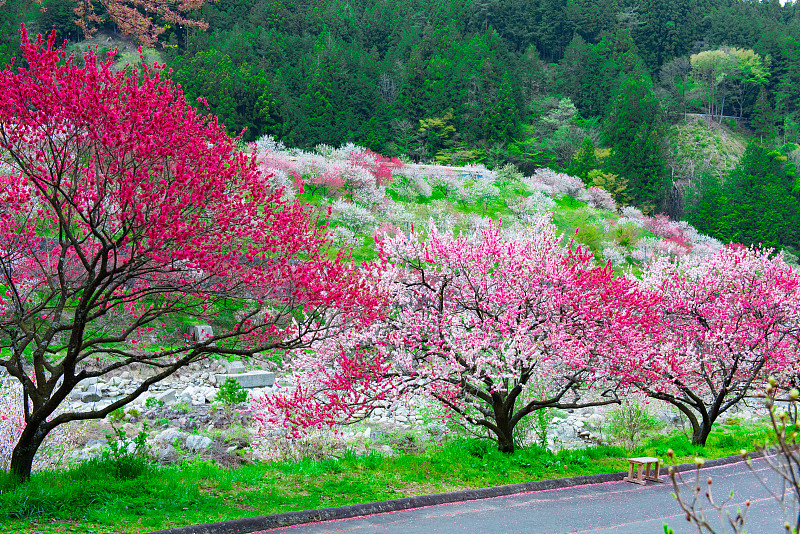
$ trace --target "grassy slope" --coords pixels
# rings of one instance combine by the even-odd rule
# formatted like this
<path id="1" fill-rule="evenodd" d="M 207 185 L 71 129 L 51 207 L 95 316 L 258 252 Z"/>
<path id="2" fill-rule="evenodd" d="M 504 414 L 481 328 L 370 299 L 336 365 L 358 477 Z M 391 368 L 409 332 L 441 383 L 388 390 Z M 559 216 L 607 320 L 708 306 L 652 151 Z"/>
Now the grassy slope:
<path id="1" fill-rule="evenodd" d="M 158 468 L 144 462 L 113 463 L 91 462 L 65 472 L 36 474 L 28 484 L 14 488 L 0 477 L 0 522 L 2 532 L 51 533 L 80 532 L 131 533 L 252 516 L 351 504 L 457 490 L 589 474 L 622 471 L 627 465 L 624 458 L 630 455 L 664 457 L 668 448 L 675 449 L 678 463 L 691 462 L 696 455 L 713 458 L 737 454 L 741 448 L 752 449 L 768 435 L 763 428 L 726 427 L 719 425 L 712 434 L 705 449 L 691 445 L 684 435 L 654 439 L 630 453 L 615 447 L 597 447 L 554 454 L 535 447 L 520 449 L 511 455 L 500 453 L 487 441 L 457 440 L 444 445 L 430 444 L 423 452 L 386 457 L 374 453 L 363 457 L 347 452 L 340 459 L 310 460 L 246 465 L 238 468 L 223 469 L 208 463 L 188 461 L 182 465 Z"/>
<path id="2" fill-rule="evenodd" d="M 743 128 L 731 128 L 730 124 L 712 122 L 710 127 L 703 117 L 689 117 L 686 122 L 680 122 L 669 129 L 667 155 L 668 169 L 673 168 L 677 176 L 699 176 L 704 169 L 719 174 L 725 174 L 734 168 L 751 138 L 751 133 Z"/>
<path id="3" fill-rule="evenodd" d="M 724 175 L 734 168 L 752 137 L 752 133 L 745 128 L 712 122 L 710 127 L 703 117 L 689 117 L 686 122 L 681 121 L 669 129 L 666 150 L 668 169 L 673 169 L 675 175 L 698 176 L 705 170 Z M 612 212 L 596 210 L 566 196 L 558 204 L 553 213 L 553 223 L 568 236 L 572 236 L 578 228 L 577 241 L 590 246 L 600 260 L 604 260 L 602 251 L 610 244 L 631 251 L 641 237 L 659 238 L 651 233 L 641 230 L 633 236 L 619 236 L 615 230 L 609 231 L 603 220 L 617 221 L 621 216 Z M 395 201 L 402 202 L 408 211 L 423 216 L 434 201 L 443 200 L 449 203 L 449 208 L 454 217 L 456 231 L 464 230 L 464 221 L 470 216 L 483 215 L 496 220 L 502 218 L 505 223 L 514 219 L 506 204 L 524 193 L 524 188 L 513 191 L 504 191 L 503 198 L 486 206 L 485 213 L 482 207 L 449 200 L 436 191 L 431 197 L 410 202 L 392 194 Z M 353 259 L 359 261 L 375 259 L 372 236 L 362 235 L 363 245 L 353 248 Z M 688 180 L 684 180 L 683 187 L 690 185 Z M 629 262 L 635 273 L 636 266 Z"/>
<path id="4" fill-rule="evenodd" d="M 453 490 L 621 470 L 625 468 L 626 451 L 607 447 L 553 454 L 535 448 L 520 450 L 512 456 L 502 455 L 476 442 L 457 442 L 419 454 L 393 457 L 345 455 L 342 459 L 253 465 L 227 470 L 205 463 L 189 463 L 172 467 L 132 466 L 126 470 L 110 464 L 88 464 L 66 472 L 36 474 L 31 483 L 12 490 L 0 480 L 0 530 L 7 532 L 133 532 L 295 510 L 342 505 Z M 706 163 L 729 170 L 744 150 L 747 136 L 721 127 L 707 128 L 703 122 L 691 119 L 687 124 L 672 127 L 673 155 L 688 165 Z M 577 240 L 591 246 L 601 259 L 605 244 L 631 249 L 639 238 L 654 236 L 642 230 L 631 239 L 608 230 L 602 221 L 619 219 L 619 215 L 590 208 L 567 197 L 558 202 L 552 221 L 569 237 L 579 228 Z M 677 450 L 681 462 L 700 454 L 710 458 L 738 453 L 741 448 L 752 449 L 766 434 L 761 430 L 717 428 L 705 450 L 692 447 L 682 438 L 654 441 L 631 454 L 664 456 L 668 446 Z M 485 208 L 451 201 L 450 208 L 455 218 L 482 215 L 511 220 L 507 203 L 517 192 L 489 205 Z M 353 251 L 354 260 L 374 259 L 374 240 L 365 234 L 362 246 Z M 424 215 L 433 198 L 407 203 L 407 209 Z"/>

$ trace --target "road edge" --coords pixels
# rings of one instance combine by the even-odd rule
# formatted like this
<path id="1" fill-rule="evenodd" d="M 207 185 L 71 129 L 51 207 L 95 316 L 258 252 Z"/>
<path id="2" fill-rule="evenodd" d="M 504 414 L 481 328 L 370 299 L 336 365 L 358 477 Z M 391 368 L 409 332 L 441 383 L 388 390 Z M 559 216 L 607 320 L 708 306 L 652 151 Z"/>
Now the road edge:
<path id="1" fill-rule="evenodd" d="M 367 503 L 250 517 L 194 526 L 177 527 L 150 532 L 145 534 L 250 534 L 259 531 L 283 527 L 399 511 L 450 503 L 499 497 L 531 492 L 551 490 L 616 481 L 621 481 L 626 472 L 608 473 L 538 481 L 403 498 Z M 716 467 L 745 461 L 741 455 L 736 455 L 705 461 L 703 468 Z M 695 463 L 676 465 L 676 470 L 680 472 L 692 470 L 697 467 Z M 748 457 L 753 458 L 763 457 L 763 451 L 748 453 Z"/>

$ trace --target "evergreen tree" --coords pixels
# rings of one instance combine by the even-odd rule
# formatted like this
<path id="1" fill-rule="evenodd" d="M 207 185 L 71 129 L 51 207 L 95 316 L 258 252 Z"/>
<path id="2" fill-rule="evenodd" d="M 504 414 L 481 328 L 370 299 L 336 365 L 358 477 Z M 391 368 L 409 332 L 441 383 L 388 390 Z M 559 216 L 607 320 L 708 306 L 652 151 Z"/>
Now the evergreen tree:
<path id="1" fill-rule="evenodd" d="M 686 218 L 699 232 L 716 238 L 724 242 L 731 242 L 737 223 L 724 187 L 722 179 L 710 172 L 704 172 L 698 181 L 689 188 L 686 197 Z"/>
<path id="2" fill-rule="evenodd" d="M 640 75 L 630 75 L 623 80 L 614 98 L 612 110 L 605 124 L 605 136 L 607 145 L 611 146 L 611 153 L 606 161 L 605 170 L 628 180 L 628 191 L 634 204 L 649 212 L 656 208 L 662 199 L 664 191 L 665 166 L 662 154 L 662 142 L 664 133 L 663 114 L 658 101 L 654 96 L 650 79 Z"/>
<path id="3" fill-rule="evenodd" d="M 597 162 L 595 154 L 595 147 L 590 137 L 586 137 L 583 141 L 580 148 L 575 154 L 566 173 L 572 176 L 580 177 L 585 184 L 590 184 L 589 173 L 597 167 Z"/>
<path id="4" fill-rule="evenodd" d="M 723 241 L 771 247 L 797 249 L 800 244 L 800 205 L 794 187 L 796 178 L 794 166 L 786 163 L 787 158 L 779 152 L 770 150 L 757 144 L 750 144 L 735 169 L 722 181 L 707 175 L 690 194 L 687 209 L 688 220 L 700 231 Z"/>
<path id="5" fill-rule="evenodd" d="M 769 101 L 765 87 L 763 85 L 760 90 L 753 109 L 752 120 L 756 135 L 760 136 L 762 140 L 772 138 L 775 134 L 775 113 Z"/>

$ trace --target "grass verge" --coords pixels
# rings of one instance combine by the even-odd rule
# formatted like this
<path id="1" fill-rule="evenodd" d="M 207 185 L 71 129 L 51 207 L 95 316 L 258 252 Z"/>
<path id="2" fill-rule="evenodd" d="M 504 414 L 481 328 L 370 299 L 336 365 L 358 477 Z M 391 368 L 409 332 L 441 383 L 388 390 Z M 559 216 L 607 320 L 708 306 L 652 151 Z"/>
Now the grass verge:
<path id="1" fill-rule="evenodd" d="M 711 434 L 706 448 L 693 446 L 684 435 L 655 438 L 633 451 L 607 446 L 555 453 L 536 447 L 518 449 L 513 455 L 499 453 L 490 441 L 456 440 L 429 446 L 425 453 L 384 456 L 375 453 L 358 456 L 350 452 L 337 459 L 252 464 L 233 469 L 224 469 L 210 463 L 196 461 L 165 467 L 155 466 L 140 458 L 126 458 L 120 461 L 90 461 L 67 471 L 38 473 L 27 483 L 15 486 L 7 476 L 0 476 L 0 532 L 36 533 L 132 533 L 260 515 L 369 502 L 411 496 L 540 480 L 626 470 L 626 456 L 665 456 L 668 448 L 674 449 L 677 463 L 689 462 L 698 455 L 709 459 L 737 454 L 740 450 L 757 448 L 769 436 L 766 427 L 719 427 Z"/>

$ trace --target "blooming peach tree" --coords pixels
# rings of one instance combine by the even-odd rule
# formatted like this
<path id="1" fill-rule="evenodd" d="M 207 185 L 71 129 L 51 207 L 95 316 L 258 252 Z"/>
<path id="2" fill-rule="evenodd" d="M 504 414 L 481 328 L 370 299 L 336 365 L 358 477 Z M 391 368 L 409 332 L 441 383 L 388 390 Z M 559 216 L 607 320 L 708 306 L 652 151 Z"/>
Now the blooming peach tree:
<path id="1" fill-rule="evenodd" d="M 650 348 L 637 354 L 626 353 L 632 359 L 620 358 L 619 379 L 637 387 L 652 397 L 672 404 L 688 418 L 693 430 L 693 443 L 704 445 L 715 420 L 750 393 L 755 384 L 763 383 L 769 374 L 793 379 L 797 371 L 798 298 L 800 294 L 800 278 L 778 255 L 770 256 L 773 251 L 752 249 L 734 245 L 705 256 L 687 256 L 680 260 L 659 259 L 648 265 L 642 275 L 642 284 L 654 293 L 660 311 L 659 330 L 651 335 Z"/>
<path id="2" fill-rule="evenodd" d="M 344 342 L 341 338 L 306 355 L 302 384 L 285 396 L 272 397 L 257 407 L 273 421 L 292 421 L 287 427 L 298 433 L 303 427 L 324 425 L 365 414 L 388 395 L 421 394 L 434 400 L 471 428 L 477 427 L 493 436 L 502 452 L 514 451 L 514 429 L 523 418 L 534 411 L 550 407 L 573 408 L 617 403 L 616 385 L 609 375 L 607 361 L 621 351 L 639 349 L 630 342 L 628 331 L 651 329 L 650 297 L 624 278 L 615 277 L 610 267 L 596 266 L 591 253 L 571 243 L 564 245 L 548 217 L 542 216 L 531 226 L 514 235 L 504 235 L 497 223 L 481 227 L 471 236 L 459 236 L 431 227 L 425 238 L 413 229 L 407 237 L 402 231 L 379 241 L 381 284 L 391 307 L 383 321 Z M 358 380 L 336 388 L 330 386 L 349 373 Z M 322 401 L 335 393 L 334 403 Z"/>
<path id="3" fill-rule="evenodd" d="M 282 389 L 276 393 L 255 398 L 251 402 L 251 409 L 258 434 L 261 438 L 280 436 L 291 438 L 301 438 L 308 430 L 334 427 L 363 419 L 382 401 L 395 398 L 400 393 L 398 377 L 381 346 L 381 328 L 355 328 L 314 344 L 312 350 L 295 350 L 290 364 L 295 373 L 295 387 Z"/>
<path id="4" fill-rule="evenodd" d="M 124 34 L 134 37 L 144 46 L 154 46 L 161 35 L 172 25 L 181 27 L 207 29 L 209 25 L 203 21 L 194 19 L 188 16 L 189 12 L 200 9 L 207 0 L 96 0 L 72 0 L 76 3 L 73 11 L 76 17 L 74 21 L 83 31 L 87 38 L 92 36 L 97 30 L 97 25 L 104 22 L 103 17 L 107 16 L 119 29 Z M 43 0 L 32 0 L 42 6 L 42 12 L 46 9 Z M 0 8 L 4 5 L 6 0 L 0 0 Z"/>
<path id="5" fill-rule="evenodd" d="M 498 224 L 482 227 L 471 236 L 457 236 L 431 228 L 425 241 L 416 231 L 408 237 L 401 233 L 380 243 L 380 253 L 387 265 L 389 299 L 397 309 L 388 322 L 387 346 L 398 371 L 413 379 L 413 384 L 472 425 L 484 428 L 496 439 L 500 452 L 514 451 L 513 431 L 516 425 L 531 412 L 548 407 L 573 408 L 617 403 L 615 383 L 610 379 L 605 362 L 620 352 L 639 349 L 628 342 L 630 329 L 651 329 L 648 296 L 622 277 L 615 278 L 611 266 L 597 266 L 590 252 L 570 242 L 565 245 L 548 217 L 543 217 L 515 235 L 504 235 Z"/>
<path id="6" fill-rule="evenodd" d="M 321 340 L 334 331 L 369 323 L 382 306 L 368 274 L 330 256 L 323 231 L 299 205 L 286 201 L 259 168 L 254 154 L 241 153 L 214 117 L 204 118 L 186 102 L 179 88 L 163 77 L 161 68 L 145 67 L 128 75 L 111 70 L 112 56 L 101 61 L 90 50 L 81 67 L 54 44 L 55 35 L 31 42 L 22 28 L 24 67 L 10 66 L 0 73 L 0 156 L 10 168 L 0 178 L 0 366 L 23 385 L 24 427 L 11 457 L 11 470 L 20 477 L 29 478 L 33 457 L 48 433 L 63 422 L 101 418 L 135 399 L 157 381 L 208 355 L 248 355 L 267 350 L 287 350 Z M 155 370 L 135 391 L 101 408 L 70 411 L 61 406 L 80 381 L 133 367 L 148 366 Z M 213 335 L 194 344 L 184 344 L 174 319 L 185 318 L 214 325 Z"/>

